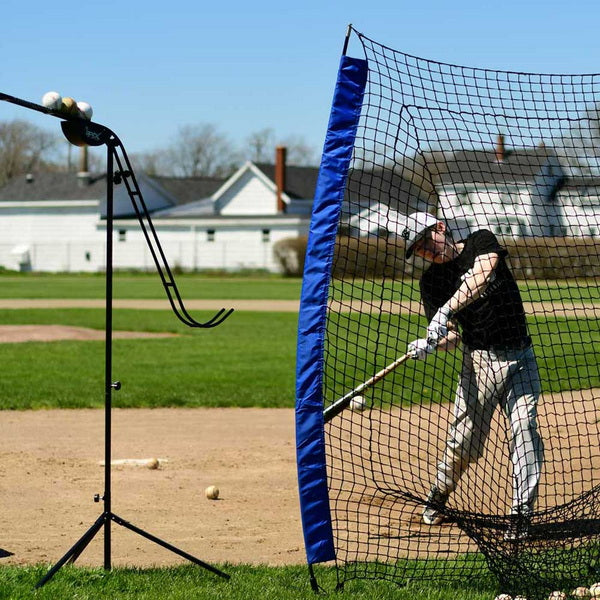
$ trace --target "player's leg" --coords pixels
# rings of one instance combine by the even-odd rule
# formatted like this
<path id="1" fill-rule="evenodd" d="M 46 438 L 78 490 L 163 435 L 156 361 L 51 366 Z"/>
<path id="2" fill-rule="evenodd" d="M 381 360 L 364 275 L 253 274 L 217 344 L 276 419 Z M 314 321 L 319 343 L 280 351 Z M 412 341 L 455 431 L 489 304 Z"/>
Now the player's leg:
<path id="1" fill-rule="evenodd" d="M 543 443 L 538 432 L 537 421 L 537 403 L 541 389 L 537 364 L 532 348 L 519 353 L 517 359 L 512 362 L 506 390 L 506 404 L 505 409 L 510 422 L 512 437 L 510 446 L 511 458 L 513 466 L 513 498 L 511 514 L 528 514 L 532 511 L 537 495 L 543 460 Z"/>
<path id="2" fill-rule="evenodd" d="M 423 513 L 424 522 L 431 525 L 439 524 L 444 519 L 439 508 L 445 504 L 451 492 L 455 489 L 466 466 L 481 455 L 485 441 L 489 433 L 491 419 L 497 403 L 496 389 L 493 380 L 488 374 L 488 362 L 487 353 L 480 351 L 469 352 L 465 349 L 460 379 L 456 390 L 453 420 L 450 426 L 445 448 L 442 458 L 439 463 L 435 482 L 430 491 Z"/>

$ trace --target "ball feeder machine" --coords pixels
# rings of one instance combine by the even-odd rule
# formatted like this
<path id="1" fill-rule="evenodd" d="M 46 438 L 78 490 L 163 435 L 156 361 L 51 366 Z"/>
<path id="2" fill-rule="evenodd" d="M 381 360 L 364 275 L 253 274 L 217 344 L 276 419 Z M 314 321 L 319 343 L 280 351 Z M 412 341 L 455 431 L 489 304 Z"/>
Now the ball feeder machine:
<path id="1" fill-rule="evenodd" d="M 231 578 L 228 574 L 123 519 L 112 511 L 111 479 L 112 393 L 121 389 L 121 383 L 112 379 L 112 313 L 113 285 L 113 185 L 125 185 L 172 309 L 179 320 L 189 327 L 200 328 L 214 328 L 230 316 L 234 309 L 221 309 L 208 320 L 201 322 L 193 318 L 186 309 L 167 261 L 151 219 L 125 149 L 116 134 L 107 127 L 87 119 L 77 113 L 71 114 L 37 104 L 0 92 L 0 100 L 61 119 L 62 132 L 70 143 L 79 146 L 107 146 L 106 229 L 105 367 L 104 491 L 102 495 L 95 493 L 94 502 L 103 502 L 103 511 L 93 524 L 34 587 L 39 588 L 46 584 L 66 563 L 74 563 L 102 528 L 104 535 L 104 570 L 111 570 L 111 524 L 115 523 L 149 540 L 199 566 L 225 579 Z"/>

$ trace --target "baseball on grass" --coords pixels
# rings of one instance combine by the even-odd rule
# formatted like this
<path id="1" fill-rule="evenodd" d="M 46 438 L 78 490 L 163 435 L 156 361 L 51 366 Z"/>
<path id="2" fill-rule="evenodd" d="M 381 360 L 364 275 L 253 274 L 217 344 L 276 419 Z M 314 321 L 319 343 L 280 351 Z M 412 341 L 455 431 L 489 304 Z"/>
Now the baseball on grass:
<path id="1" fill-rule="evenodd" d="M 88 120 L 91 120 L 93 114 L 93 110 L 90 104 L 86 102 L 81 101 L 76 103 L 78 109 L 82 117 Z"/>
<path id="2" fill-rule="evenodd" d="M 549 596 L 548 600 L 566 600 L 566 595 L 564 592 L 560 591 L 553 591 Z"/>
<path id="3" fill-rule="evenodd" d="M 366 402 L 363 396 L 354 396 L 351 400 L 350 402 L 350 406 L 351 410 L 355 411 L 360 412 L 364 411 L 366 407 Z"/>
<path id="4" fill-rule="evenodd" d="M 500 594 L 496 596 L 495 600 L 512 600 L 512 596 L 511 596 L 508 594 Z"/>
<path id="5" fill-rule="evenodd" d="M 62 99 L 61 95 L 57 92 L 53 91 L 49 91 L 43 95 L 42 100 L 42 105 L 47 108 L 51 110 L 60 110 L 61 108 Z"/>
<path id="6" fill-rule="evenodd" d="M 589 589 L 589 593 L 591 597 L 600 597 L 600 582 L 591 585 Z"/>
<path id="7" fill-rule="evenodd" d="M 528 599 L 524 596 L 519 595 L 514 598 L 514 600 L 526 600 Z"/>
<path id="8" fill-rule="evenodd" d="M 574 589 L 571 593 L 572 597 L 585 598 L 589 598 L 590 596 L 590 592 L 588 588 L 583 586 L 581 586 Z"/>
<path id="9" fill-rule="evenodd" d="M 205 494 L 207 499 L 214 500 L 218 499 L 219 495 L 219 488 L 214 485 L 210 485 L 212 486 L 208 486 L 205 490 Z"/>

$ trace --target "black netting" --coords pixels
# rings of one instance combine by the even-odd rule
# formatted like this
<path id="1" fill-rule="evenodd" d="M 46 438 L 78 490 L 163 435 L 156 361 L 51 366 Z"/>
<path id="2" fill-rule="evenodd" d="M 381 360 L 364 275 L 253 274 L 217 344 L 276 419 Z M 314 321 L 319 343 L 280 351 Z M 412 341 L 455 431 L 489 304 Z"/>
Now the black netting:
<path id="1" fill-rule="evenodd" d="M 391 579 L 473 577 L 492 570 L 505 592 L 547 596 L 549 590 L 589 585 L 600 580 L 600 349 L 600 286 L 600 75 L 543 75 L 503 72 L 449 65 L 409 56 L 381 45 L 354 31 L 369 64 L 368 82 L 339 224 L 328 304 L 324 370 L 325 409 L 406 352 L 409 342 L 426 336 L 428 322 L 419 282 L 431 264 L 419 257 L 405 261 L 406 214 L 425 211 L 446 223 L 456 244 L 480 230 L 489 230 L 508 253 L 505 263 L 517 282 L 528 331 L 509 344 L 506 330 L 478 335 L 487 325 L 479 322 L 469 348 L 435 352 L 423 360 L 408 360 L 363 392 L 365 410 L 347 408 L 325 424 L 330 496 L 340 583 L 359 576 Z M 469 383 L 462 387 L 468 409 L 459 414 L 454 407 L 457 384 L 468 370 Z M 516 328 L 522 317 L 516 302 L 505 328 Z M 422 520 L 425 507 L 444 520 L 429 526 Z M 435 278 L 425 292 L 429 300 L 441 297 Z M 453 322 L 464 335 L 460 312 Z M 465 414 L 471 421 L 469 433 L 463 430 Z M 445 463 L 446 480 L 440 474 L 440 461 Z"/>

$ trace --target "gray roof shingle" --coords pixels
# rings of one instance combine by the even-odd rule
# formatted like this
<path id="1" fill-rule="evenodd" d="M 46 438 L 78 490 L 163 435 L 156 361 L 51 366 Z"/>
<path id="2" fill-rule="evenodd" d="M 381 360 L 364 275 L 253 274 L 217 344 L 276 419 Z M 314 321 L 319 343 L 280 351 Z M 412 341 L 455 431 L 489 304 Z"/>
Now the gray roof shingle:
<path id="1" fill-rule="evenodd" d="M 28 180 L 25 174 L 11 178 L 4 186 L 0 187 L 0 201 L 40 201 L 63 200 L 101 200 L 105 198 L 106 192 L 105 174 L 91 174 L 88 184 L 80 183 L 76 173 L 52 172 L 41 172 L 32 174 L 32 178 Z"/>
<path id="2" fill-rule="evenodd" d="M 319 167 L 305 167 L 286 165 L 285 184 L 285 193 L 292 199 L 313 199 L 314 195 L 319 171 Z M 256 167 L 267 177 L 275 183 L 275 165 L 262 163 L 255 163 Z"/>

